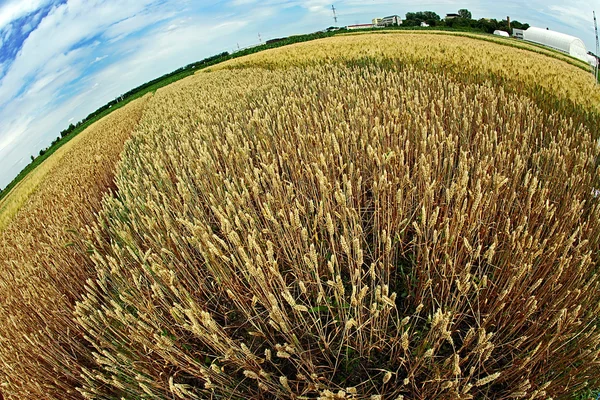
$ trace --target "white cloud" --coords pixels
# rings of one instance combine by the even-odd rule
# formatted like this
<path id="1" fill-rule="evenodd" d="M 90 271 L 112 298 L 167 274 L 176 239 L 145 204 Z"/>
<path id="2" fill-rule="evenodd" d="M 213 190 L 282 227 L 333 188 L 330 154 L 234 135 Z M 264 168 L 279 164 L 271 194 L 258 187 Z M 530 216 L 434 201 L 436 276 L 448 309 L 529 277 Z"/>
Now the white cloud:
<path id="1" fill-rule="evenodd" d="M 168 26 L 149 33 L 138 39 L 135 44 L 135 51 L 129 52 L 127 57 L 121 59 L 118 65 L 113 64 L 90 77 L 90 80 L 99 83 L 97 96 L 104 98 L 102 105 L 116 96 L 132 88 L 173 70 L 222 50 L 219 45 L 214 46 L 215 40 L 224 36 L 231 35 L 243 28 L 247 23 L 243 21 L 228 21 L 210 25 L 210 21 L 206 20 L 199 24 L 186 24 L 182 22 L 176 26 Z"/>
<path id="2" fill-rule="evenodd" d="M 13 27 L 12 24 L 7 24 L 3 29 L 3 38 L 5 42 L 9 40 L 11 36 L 13 31 Z"/>
<path id="3" fill-rule="evenodd" d="M 34 29 L 34 28 L 39 22 L 42 16 L 42 12 L 41 11 L 32 15 L 31 17 L 27 18 L 27 22 L 21 26 L 21 34 L 26 35 Z"/>
<path id="4" fill-rule="evenodd" d="M 259 1 L 257 0 L 233 0 L 230 4 L 235 7 L 238 6 L 242 6 L 255 4 Z"/>
<path id="5" fill-rule="evenodd" d="M 91 64 L 94 64 L 98 62 L 103 60 L 108 57 L 108 55 L 104 55 L 102 56 L 98 56 L 93 60 Z"/>
<path id="6" fill-rule="evenodd" d="M 0 176 L 0 187 L 6 185 L 22 166 L 21 159 L 39 151 L 39 147 L 46 146 L 61 131 L 69 118 L 80 120 L 109 99 L 90 100 L 90 92 L 77 88 L 77 81 L 93 61 L 99 61 L 109 54 L 97 58 L 93 53 L 102 42 L 97 40 L 89 45 L 77 47 L 80 42 L 100 36 L 113 26 L 117 25 L 114 30 L 126 35 L 130 31 L 139 30 L 140 25 L 122 23 L 151 6 L 152 1 L 126 1 L 72 0 L 51 10 L 24 42 L 15 59 L 1 65 L 2 69 L 7 68 L 0 82 L 0 161 L 2 165 Z M 10 34 L 12 26 L 8 25 L 4 30 Z M 151 21 L 158 21 L 162 18 L 153 17 Z M 90 103 L 96 107 L 90 110 Z M 115 47 L 114 52 L 118 53 L 119 49 Z"/>
<path id="7" fill-rule="evenodd" d="M 0 7 L 0 29 L 2 29 L 13 21 L 28 15 L 36 11 L 42 7 L 50 3 L 50 0 L 11 0 Z"/>
<path id="8" fill-rule="evenodd" d="M 30 32 L 33 28 L 33 25 L 29 22 L 22 25 L 21 30 L 22 34 L 26 34 Z"/>
<path id="9" fill-rule="evenodd" d="M 569 22 L 573 22 L 585 24 L 592 25 L 592 8 L 590 3 L 586 2 L 571 2 L 567 5 L 551 5 L 548 7 L 550 11 L 564 19 L 568 20 Z"/>
<path id="10" fill-rule="evenodd" d="M 117 41 L 122 39 L 133 33 L 150 26 L 155 25 L 160 22 L 173 18 L 177 14 L 173 12 L 158 12 L 144 11 L 146 12 L 141 12 L 120 21 L 110 26 L 103 34 L 104 37 L 113 41 Z"/>
<path id="11" fill-rule="evenodd" d="M 27 128 L 33 119 L 32 117 L 22 117 L 12 121 L 8 128 L 7 133 L 0 137 L 0 153 L 4 150 L 17 139 L 26 132 Z"/>
<path id="12" fill-rule="evenodd" d="M 7 72 L 0 86 L 0 107 L 12 98 L 26 84 L 29 79 L 33 79 L 43 69 L 47 70 L 49 64 L 59 56 L 68 53 L 71 48 L 83 40 L 91 38 L 102 33 L 112 25 L 143 10 L 152 1 L 122 1 L 104 2 L 97 0 L 76 0 L 61 5 L 48 14 L 40 23 L 36 30 L 32 32 L 24 43 L 19 53 Z"/>

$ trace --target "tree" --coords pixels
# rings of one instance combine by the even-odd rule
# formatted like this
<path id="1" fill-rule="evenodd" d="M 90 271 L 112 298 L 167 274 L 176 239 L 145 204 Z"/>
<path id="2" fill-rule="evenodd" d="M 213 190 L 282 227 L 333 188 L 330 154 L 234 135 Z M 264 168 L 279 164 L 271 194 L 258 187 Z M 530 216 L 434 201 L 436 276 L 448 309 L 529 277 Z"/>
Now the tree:
<path id="1" fill-rule="evenodd" d="M 430 11 L 422 11 L 418 12 L 412 12 L 406 13 L 405 20 L 403 23 L 403 26 L 420 26 L 421 22 L 426 22 L 431 26 L 435 26 L 439 23 L 441 19 L 439 15 L 434 12 Z"/>
<path id="2" fill-rule="evenodd" d="M 525 30 L 529 28 L 529 24 L 525 23 L 522 23 L 516 20 L 514 20 L 511 22 L 511 26 L 512 28 L 521 29 Z"/>
<path id="3" fill-rule="evenodd" d="M 69 126 L 60 133 L 61 137 L 64 137 L 71 133 L 75 128 L 75 126 L 71 123 Z"/>
<path id="4" fill-rule="evenodd" d="M 460 18 L 468 19 L 472 19 L 472 15 L 470 11 L 466 9 L 462 9 L 458 10 L 458 15 L 459 13 Z"/>
<path id="5" fill-rule="evenodd" d="M 35 156 L 31 155 L 30 158 L 31 158 L 31 162 L 33 162 L 35 160 Z"/>

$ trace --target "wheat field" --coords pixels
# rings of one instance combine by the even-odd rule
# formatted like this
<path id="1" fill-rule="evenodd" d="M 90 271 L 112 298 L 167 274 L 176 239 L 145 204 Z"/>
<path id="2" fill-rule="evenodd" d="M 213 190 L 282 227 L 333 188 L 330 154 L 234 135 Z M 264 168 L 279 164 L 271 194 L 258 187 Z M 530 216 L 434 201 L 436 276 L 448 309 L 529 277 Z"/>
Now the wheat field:
<path id="1" fill-rule="evenodd" d="M 13 188 L 10 194 L 0 201 L 0 231 L 4 230 L 26 202 L 36 191 L 45 178 L 60 164 L 65 154 L 70 152 L 73 147 L 78 147 L 77 143 L 87 135 L 78 135 L 56 151 L 54 155 L 42 163 Z"/>
<path id="2" fill-rule="evenodd" d="M 491 34 L 487 34 L 455 31 L 437 31 L 434 29 L 429 29 L 425 32 L 421 31 L 401 30 L 396 31 L 382 30 L 377 32 L 367 31 L 355 31 L 342 34 L 341 36 L 357 36 L 365 34 L 400 35 L 439 35 L 469 38 L 519 49 L 527 50 L 536 53 L 541 54 L 564 61 L 583 70 L 590 70 L 590 65 L 586 62 L 578 59 L 554 49 L 522 40 L 516 40 L 513 38 L 508 38 Z M 468 40 L 466 43 L 470 43 Z"/>
<path id="3" fill-rule="evenodd" d="M 92 125 L 51 156 L 26 178 L 35 181 L 35 190 L 28 194 L 17 187 L 4 200 L 13 205 L 15 195 L 21 204 L 0 235 L 0 392 L 9 398 L 22 399 L 71 398 L 79 396 L 76 389 L 81 383 L 81 366 L 93 362 L 90 350 L 72 316 L 75 303 L 83 294 L 85 280 L 94 274 L 93 265 L 89 260 L 86 227 L 94 222 L 96 213 L 101 209 L 103 195 L 114 187 L 113 176 L 116 163 L 127 139 L 140 118 L 148 98 L 133 102 Z"/>
<path id="4" fill-rule="evenodd" d="M 335 61 L 348 62 L 372 62 L 383 64 L 399 62 L 403 64 L 414 65 L 433 71 L 455 75 L 467 83 L 487 82 L 526 94 L 541 103 L 549 103 L 552 97 L 571 102 L 596 112 L 600 112 L 600 93 L 595 86 L 593 75 L 561 60 L 555 53 L 541 54 L 531 51 L 530 47 L 514 48 L 492 42 L 486 37 L 482 40 L 473 35 L 434 34 L 418 32 L 400 32 L 381 34 L 354 34 L 296 44 L 279 49 L 272 49 L 222 63 L 212 69 L 255 67 L 273 69 L 294 66 L 307 66 Z"/>
<path id="5" fill-rule="evenodd" d="M 35 192 L 45 202 L 22 209 L 13 222 L 14 240 L 3 237 L 2 310 L 0 330 L 0 389 L 7 398 L 170 399 L 524 399 L 567 398 L 600 388 L 600 282 L 597 276 L 600 252 L 600 203 L 593 191 L 600 187 L 599 92 L 586 72 L 557 58 L 466 37 L 404 33 L 343 36 L 280 48 L 227 62 L 166 87 L 119 114 L 111 114 L 99 132 L 121 131 L 125 147 L 111 143 L 103 181 L 88 175 L 89 201 L 69 196 L 73 186 L 60 192 L 74 221 L 57 218 L 48 188 Z M 40 227 L 24 236 L 26 217 L 34 218 Z M 73 160 L 91 159 L 107 150 L 88 150 Z M 38 221 L 48 221 L 57 234 L 53 236 Z M 95 146 L 108 146 L 106 136 L 95 139 Z M 89 165 L 71 173 L 78 177 Z"/>

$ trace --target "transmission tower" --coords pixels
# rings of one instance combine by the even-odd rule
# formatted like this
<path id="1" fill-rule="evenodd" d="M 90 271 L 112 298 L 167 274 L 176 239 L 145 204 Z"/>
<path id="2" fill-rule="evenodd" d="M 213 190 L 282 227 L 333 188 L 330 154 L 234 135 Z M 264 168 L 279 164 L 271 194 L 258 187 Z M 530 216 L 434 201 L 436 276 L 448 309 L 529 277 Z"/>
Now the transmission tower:
<path id="1" fill-rule="evenodd" d="M 332 9 L 334 21 L 337 24 L 338 21 L 336 13 L 336 9 L 335 9 L 334 5 L 332 5 Z"/>
<path id="2" fill-rule="evenodd" d="M 594 19 L 594 23 L 596 39 L 596 50 L 595 55 L 596 59 L 595 66 L 595 78 L 596 82 L 594 83 L 598 84 L 598 71 L 599 65 L 598 67 L 599 62 L 600 50 L 600 44 L 598 36 L 598 31 L 596 18 L 595 14 L 595 10 L 593 13 Z"/>
<path id="3" fill-rule="evenodd" d="M 262 44 L 262 38 L 260 33 L 258 33 L 258 38 L 260 43 Z"/>

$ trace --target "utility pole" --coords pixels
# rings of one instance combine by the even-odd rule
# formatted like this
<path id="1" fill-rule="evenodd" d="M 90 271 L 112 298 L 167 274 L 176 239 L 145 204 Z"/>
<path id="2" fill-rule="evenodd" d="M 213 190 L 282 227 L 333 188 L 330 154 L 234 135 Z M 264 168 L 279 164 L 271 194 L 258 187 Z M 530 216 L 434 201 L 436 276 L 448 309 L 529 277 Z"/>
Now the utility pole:
<path id="1" fill-rule="evenodd" d="M 596 60 L 595 65 L 595 83 L 597 86 L 598 82 L 598 71 L 599 65 L 598 67 L 599 61 L 600 45 L 598 36 L 597 19 L 596 21 L 595 11 L 593 11 L 594 22 L 596 41 L 596 51 L 595 56 Z"/>
<path id="2" fill-rule="evenodd" d="M 334 5 L 332 5 L 332 9 L 334 21 L 337 24 L 338 21 L 336 13 L 336 9 L 335 9 Z"/>

